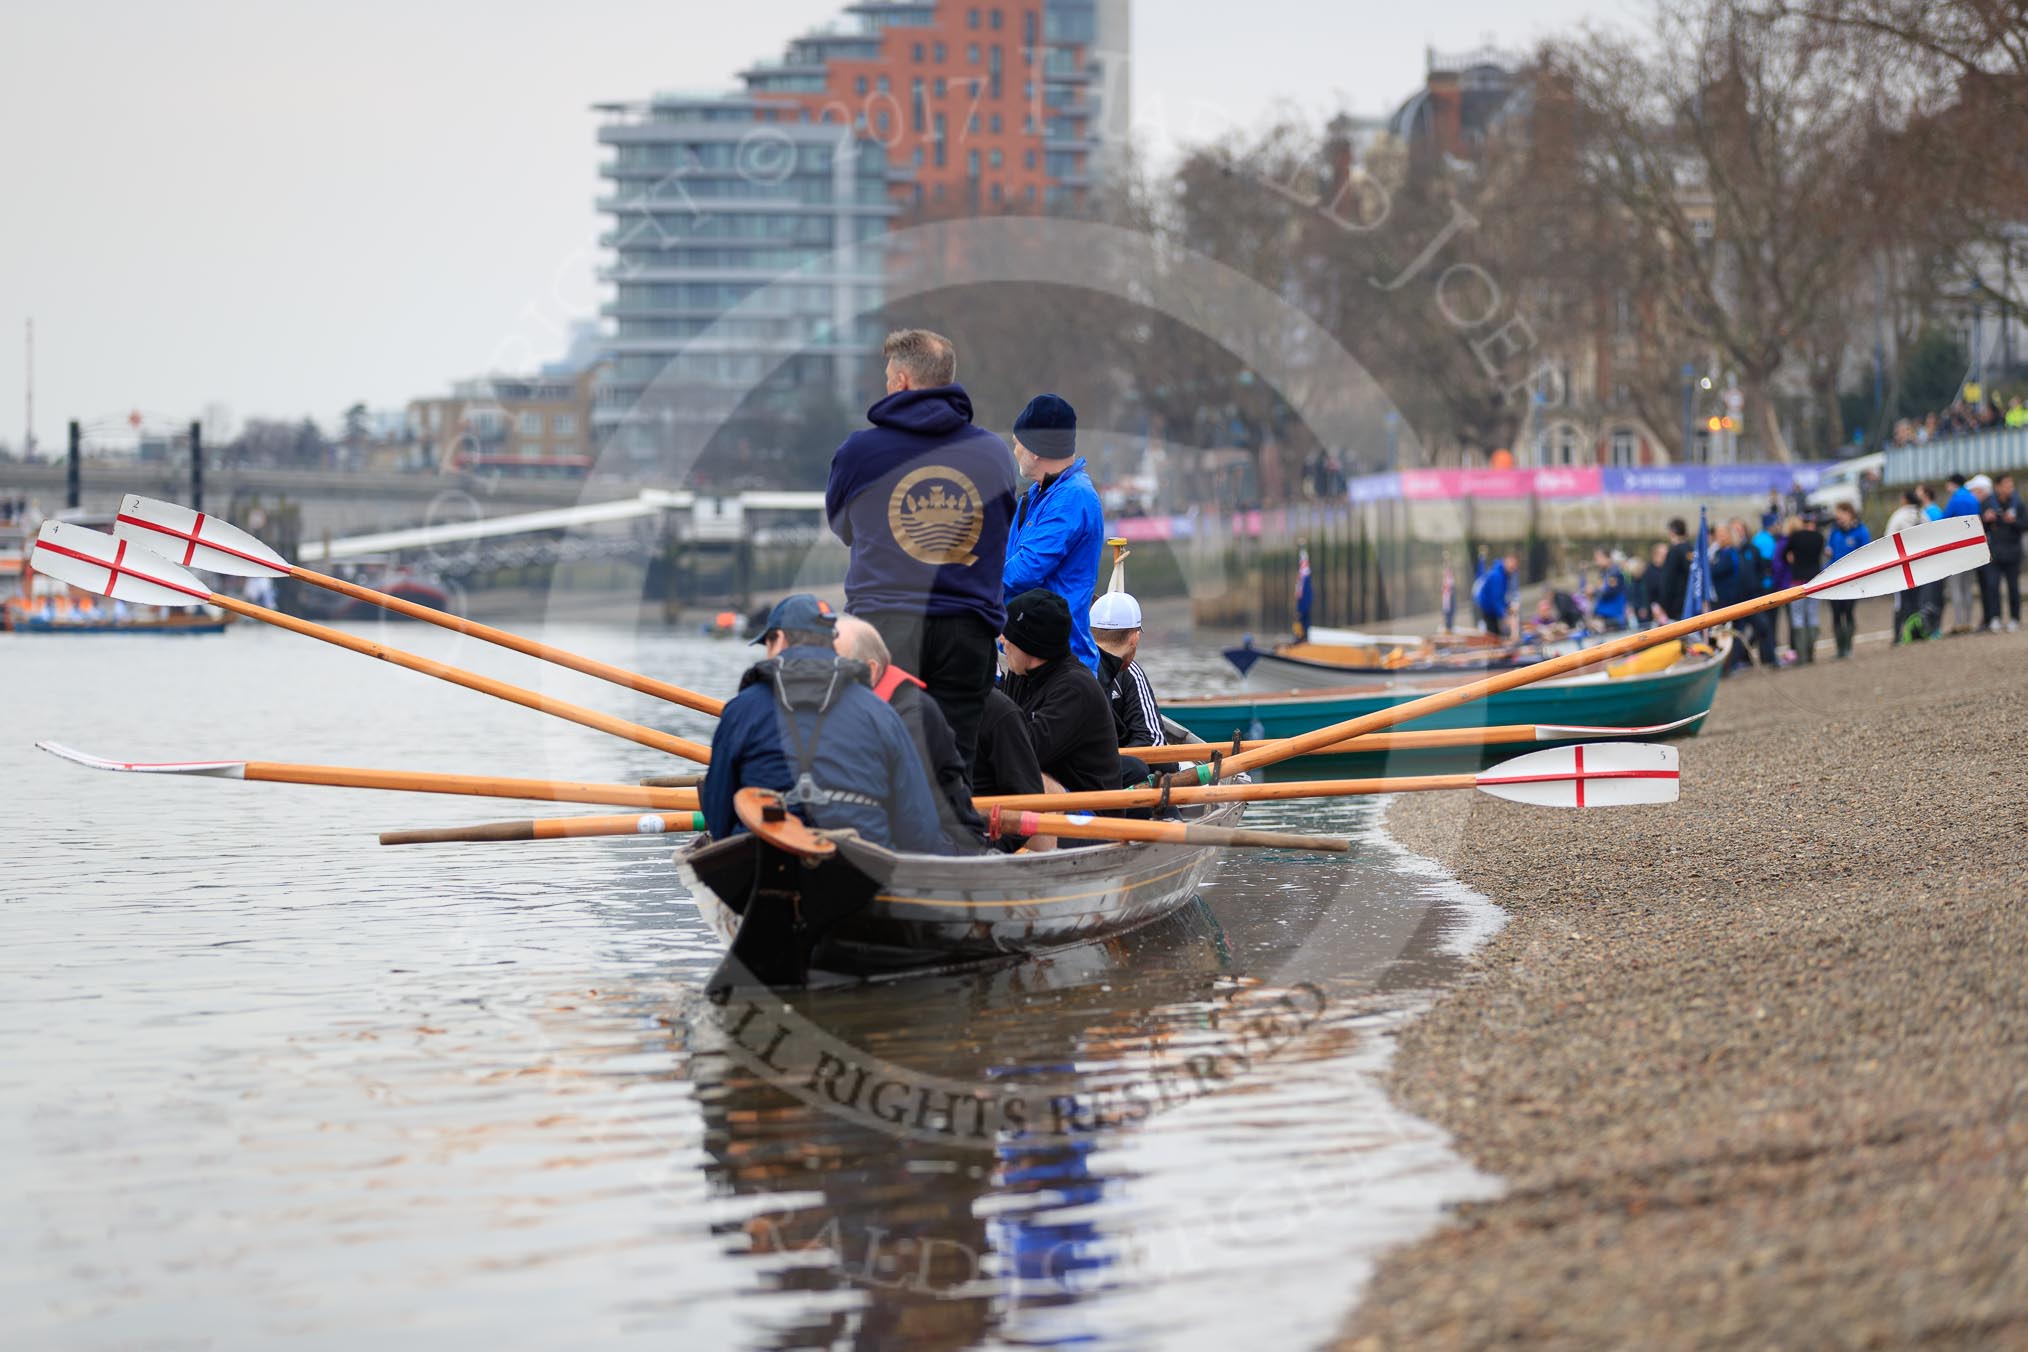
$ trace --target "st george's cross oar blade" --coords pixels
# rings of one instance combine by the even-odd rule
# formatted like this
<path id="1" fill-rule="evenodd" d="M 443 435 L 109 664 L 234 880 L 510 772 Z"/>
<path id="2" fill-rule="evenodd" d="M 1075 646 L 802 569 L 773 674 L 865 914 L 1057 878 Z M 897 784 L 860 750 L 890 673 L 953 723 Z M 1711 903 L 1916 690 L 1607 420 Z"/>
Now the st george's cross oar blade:
<path id="1" fill-rule="evenodd" d="M 113 535 L 132 541 L 185 567 L 234 576 L 286 578 L 292 573 L 288 562 L 278 553 L 247 532 L 220 519 L 180 505 L 130 494 L 125 497 L 115 518 Z"/>
<path id="2" fill-rule="evenodd" d="M 1922 523 L 1871 543 L 1838 560 L 1806 585 L 1810 594 L 1825 600 L 1853 600 L 1886 595 L 1917 587 L 1984 565 L 1991 556 L 1981 520 L 1974 516 L 1958 516 Z"/>
<path id="3" fill-rule="evenodd" d="M 30 555 L 31 566 L 80 588 L 117 599 L 169 606 L 205 604 L 481 693 L 702 764 L 710 762 L 710 748 L 669 733 L 574 704 L 343 631 L 205 589 L 202 583 L 180 566 L 128 541 L 63 522 L 46 522 Z"/>
<path id="4" fill-rule="evenodd" d="M 714 716 L 722 711 L 724 701 L 645 675 L 356 583 L 295 565 L 245 531 L 225 521 L 170 502 L 129 494 L 124 498 L 114 526 L 114 534 L 192 568 L 235 576 L 290 578 L 356 600 Z"/>
<path id="5" fill-rule="evenodd" d="M 1595 808 L 1667 803 L 1678 800 L 1680 783 L 1678 749 L 1671 745 L 1651 743 L 1595 743 L 1549 749 L 1513 758 L 1476 775 L 1476 787 L 1496 797 L 1541 806 L 1569 808 Z"/>
<path id="6" fill-rule="evenodd" d="M 144 548 L 73 523 L 46 520 L 40 528 L 29 562 L 35 570 L 82 590 L 132 604 L 184 608 L 209 603 L 212 591 L 191 573 Z"/>

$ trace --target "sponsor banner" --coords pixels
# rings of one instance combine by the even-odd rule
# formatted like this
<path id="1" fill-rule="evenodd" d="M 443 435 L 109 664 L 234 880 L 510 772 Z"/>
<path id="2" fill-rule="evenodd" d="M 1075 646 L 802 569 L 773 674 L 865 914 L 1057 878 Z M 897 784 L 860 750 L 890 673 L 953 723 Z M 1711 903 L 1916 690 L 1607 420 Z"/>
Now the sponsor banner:
<path id="1" fill-rule="evenodd" d="M 1497 499 L 1535 497 L 1557 498 L 1591 496 L 1601 492 L 1601 472 L 1598 468 L 1558 467 L 1511 469 L 1450 469 L 1405 471 L 1400 474 L 1402 496 L 1412 500 L 1454 500 L 1468 497 Z"/>
<path id="2" fill-rule="evenodd" d="M 1670 466 L 1643 468 L 1610 468 L 1603 470 L 1605 493 L 1616 496 L 1666 496 L 1693 497 L 1764 496 L 1771 491 L 1785 493 L 1795 488 L 1808 493 L 1819 486 L 1829 462 L 1764 465 Z"/>
<path id="3" fill-rule="evenodd" d="M 1487 499 L 1609 497 L 1720 497 L 1765 496 L 1768 492 L 1813 491 L 1834 462 L 1789 464 L 1708 466 L 1690 465 L 1637 468 L 1585 467 L 1551 467 L 1496 470 L 1480 468 L 1412 470 L 1354 478 L 1348 485 L 1348 498 L 1353 505 L 1396 500 L 1456 500 L 1469 497 Z"/>
<path id="4" fill-rule="evenodd" d="M 1402 495 L 1401 475 L 1397 473 L 1385 473 L 1352 478 L 1347 486 L 1351 504 L 1358 505 L 1375 502 L 1398 500 Z"/>

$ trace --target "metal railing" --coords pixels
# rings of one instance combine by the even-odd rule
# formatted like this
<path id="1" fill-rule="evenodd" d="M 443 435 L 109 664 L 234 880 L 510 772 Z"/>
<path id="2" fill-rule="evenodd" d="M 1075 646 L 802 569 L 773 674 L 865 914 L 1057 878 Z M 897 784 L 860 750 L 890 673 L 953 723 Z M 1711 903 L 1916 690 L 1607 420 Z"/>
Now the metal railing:
<path id="1" fill-rule="evenodd" d="M 2028 427 L 2017 427 L 1949 437 L 1903 447 L 1890 447 L 1884 452 L 1883 484 L 1893 486 L 1939 481 L 1956 472 L 1967 476 L 2028 468 Z"/>

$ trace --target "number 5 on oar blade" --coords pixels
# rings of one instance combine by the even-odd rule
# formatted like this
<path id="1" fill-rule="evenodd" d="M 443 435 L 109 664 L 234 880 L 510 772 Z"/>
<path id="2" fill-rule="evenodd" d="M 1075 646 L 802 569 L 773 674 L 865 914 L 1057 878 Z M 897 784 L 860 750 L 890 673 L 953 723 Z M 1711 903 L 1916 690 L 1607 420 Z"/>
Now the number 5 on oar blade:
<path id="1" fill-rule="evenodd" d="M 248 533 L 224 521 L 176 504 L 127 494 L 115 521 L 115 536 L 194 568 L 235 576 L 290 578 L 619 685 L 717 717 L 725 702 L 656 679 L 395 596 L 294 565 Z"/>

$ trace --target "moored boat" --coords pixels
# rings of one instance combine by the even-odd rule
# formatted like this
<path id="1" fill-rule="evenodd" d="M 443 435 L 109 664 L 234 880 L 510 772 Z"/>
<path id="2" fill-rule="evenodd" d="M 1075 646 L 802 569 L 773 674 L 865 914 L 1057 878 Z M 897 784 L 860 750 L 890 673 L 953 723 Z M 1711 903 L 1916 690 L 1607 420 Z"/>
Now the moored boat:
<path id="1" fill-rule="evenodd" d="M 1570 743 L 1585 740 L 1584 727 L 1645 727 L 1669 724 L 1709 710 L 1722 671 L 1724 648 L 1691 650 L 1660 669 L 1592 670 L 1519 687 L 1401 725 L 1400 731 L 1524 724 L 1568 726 Z M 1458 682 L 1440 677 L 1415 681 L 1372 681 L 1299 691 L 1250 693 L 1165 699 L 1164 713 L 1202 742 L 1212 743 L 1295 736 L 1398 705 Z M 1427 773 L 1437 768 L 1483 764 L 1489 752 L 1482 747 L 1417 751 L 1388 750 L 1354 756 L 1310 757 L 1277 766 L 1276 775 Z"/>
<path id="2" fill-rule="evenodd" d="M 1313 629 L 1306 640 L 1263 649 L 1250 642 L 1222 652 L 1250 690 L 1310 690 L 1340 686 L 1355 678 L 1406 682 L 1428 677 L 1454 676 L 1462 680 L 1530 664 L 1583 646 L 1583 638 L 1531 639 L 1516 645 L 1484 634 L 1419 636 L 1366 634 L 1359 631 Z"/>

